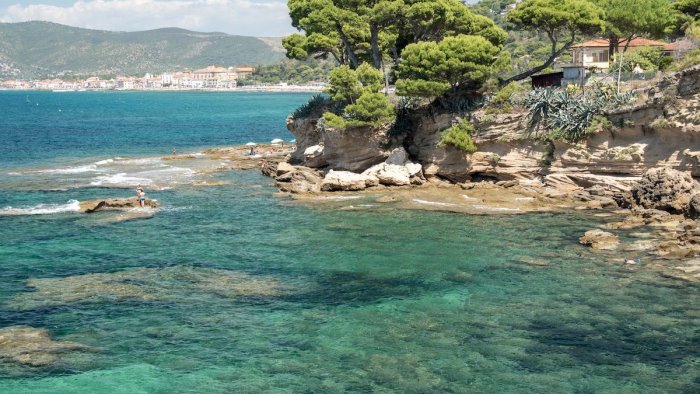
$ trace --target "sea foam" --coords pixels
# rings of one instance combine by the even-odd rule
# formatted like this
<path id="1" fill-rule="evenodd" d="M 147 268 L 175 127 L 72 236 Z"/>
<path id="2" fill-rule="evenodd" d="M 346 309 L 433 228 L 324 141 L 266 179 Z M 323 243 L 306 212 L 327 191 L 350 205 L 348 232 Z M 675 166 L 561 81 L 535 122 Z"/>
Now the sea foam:
<path id="1" fill-rule="evenodd" d="M 6 207 L 0 210 L 0 216 L 37 215 L 42 215 L 59 213 L 70 212 L 78 212 L 80 209 L 80 203 L 76 200 L 70 200 L 65 204 L 41 204 L 27 208 L 20 208 Z"/>

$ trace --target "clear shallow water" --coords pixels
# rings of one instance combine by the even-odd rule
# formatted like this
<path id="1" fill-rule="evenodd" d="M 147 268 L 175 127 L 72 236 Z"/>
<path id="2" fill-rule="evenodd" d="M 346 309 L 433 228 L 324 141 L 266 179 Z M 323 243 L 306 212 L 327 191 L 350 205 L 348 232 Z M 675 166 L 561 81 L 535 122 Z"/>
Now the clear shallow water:
<path id="1" fill-rule="evenodd" d="M 697 288 L 663 278 L 644 270 L 620 270 L 575 244 L 579 235 L 598 222 L 579 213 L 506 216 L 473 216 L 382 208 L 346 212 L 329 205 L 304 206 L 273 196 L 274 187 L 256 172 L 220 172 L 206 178 L 227 183 L 218 187 L 197 187 L 158 171 L 146 175 L 172 188 L 146 190 L 164 205 L 152 219 L 114 223 L 112 213 L 82 215 L 74 212 L 34 215 L 0 215 L 0 327 L 23 325 L 48 329 L 54 339 L 92 345 L 96 351 L 66 353 L 48 367 L 26 367 L 0 359 L 0 392 L 612 392 L 698 392 L 700 388 L 700 293 Z M 169 129 L 154 127 L 150 148 L 121 138 L 114 148 L 94 148 L 77 140 L 67 145 L 3 141 L 0 206 L 24 209 L 91 198 L 130 196 L 133 190 L 90 186 L 101 173 L 36 173 L 119 157 L 146 159 L 140 169 L 122 165 L 104 172 L 132 174 L 193 163 L 159 163 L 155 157 L 169 153 L 173 138 Z M 284 134 L 282 118 L 306 96 L 268 95 L 264 101 L 277 103 L 256 134 L 245 123 L 218 125 L 232 128 L 228 141 L 194 124 L 185 130 L 199 142 L 184 142 L 177 150 L 194 151 L 203 146 L 267 140 Z M 234 104 L 245 95 L 194 95 L 237 113 L 226 116 L 248 120 L 260 109 Z M 50 134 L 54 118 L 20 114 L 3 120 L 2 136 L 22 137 L 4 126 L 32 119 L 37 133 Z M 190 95 L 139 94 L 144 108 L 177 106 Z M 114 113 L 109 126 L 91 133 L 105 139 L 115 129 L 131 130 Z M 88 108 L 91 97 L 63 93 L 43 96 L 42 102 L 69 97 Z M 30 278 L 52 278 L 57 280 L 40 289 L 27 286 Z M 233 294 L 228 291 L 240 275 L 250 285 Z M 117 101 L 139 96 L 114 94 L 103 96 Z M 520 260 L 548 262 L 548 266 L 524 265 Z M 358 206 L 368 201 L 350 200 L 346 204 Z M 181 116 L 206 117 L 200 113 Z"/>

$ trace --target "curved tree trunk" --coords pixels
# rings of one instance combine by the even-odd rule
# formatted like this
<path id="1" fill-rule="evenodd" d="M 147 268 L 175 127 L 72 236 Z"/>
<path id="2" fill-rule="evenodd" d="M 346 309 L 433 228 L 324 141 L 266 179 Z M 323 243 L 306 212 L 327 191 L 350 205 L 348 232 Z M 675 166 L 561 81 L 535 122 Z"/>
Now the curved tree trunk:
<path id="1" fill-rule="evenodd" d="M 574 34 L 572 32 L 571 38 L 568 42 L 564 44 L 561 48 L 557 50 L 557 41 L 552 33 L 548 32 L 548 35 L 552 44 L 551 53 L 548 59 L 542 64 L 524 72 L 516 75 L 505 80 L 501 82 L 501 85 L 505 85 L 513 81 L 519 81 L 524 79 L 548 67 L 565 51 L 569 49 L 575 40 Z"/>

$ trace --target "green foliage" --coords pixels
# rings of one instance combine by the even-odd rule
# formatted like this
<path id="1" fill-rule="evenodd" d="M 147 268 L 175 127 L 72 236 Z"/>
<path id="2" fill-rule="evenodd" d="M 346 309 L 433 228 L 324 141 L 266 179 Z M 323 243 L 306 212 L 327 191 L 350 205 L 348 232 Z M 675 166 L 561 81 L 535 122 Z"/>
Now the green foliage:
<path id="1" fill-rule="evenodd" d="M 631 72 L 638 66 L 645 71 L 653 71 L 664 70 L 674 60 L 669 56 L 664 54 L 663 49 L 658 47 L 639 47 L 631 50 L 622 57 L 622 72 Z M 617 55 L 612 58 L 611 71 L 614 72 L 619 71 L 620 65 L 619 57 Z"/>
<path id="2" fill-rule="evenodd" d="M 515 82 L 511 82 L 503 87 L 495 94 L 491 98 L 488 104 L 488 107 L 494 109 L 499 109 L 505 111 L 512 109 L 512 99 L 516 96 L 524 92 L 528 89 L 525 85 Z"/>
<path id="3" fill-rule="evenodd" d="M 391 122 L 395 116 L 395 111 L 394 106 L 390 103 L 385 95 L 381 93 L 365 93 L 360 96 L 355 104 L 351 104 L 346 107 L 345 112 L 350 120 L 373 125 L 377 125 Z"/>
<path id="4" fill-rule="evenodd" d="M 694 19 L 700 19 L 700 0 L 678 0 L 671 5 L 677 11 L 693 18 Z"/>
<path id="5" fill-rule="evenodd" d="M 626 38 L 638 36 L 657 37 L 661 37 L 666 33 L 667 29 L 673 25 L 675 19 L 668 0 L 597 0 L 596 2 L 602 7 L 605 12 L 606 29 L 610 34 L 612 38 Z"/>
<path id="6" fill-rule="evenodd" d="M 331 107 L 332 103 L 326 95 L 318 94 L 311 97 L 307 103 L 296 109 L 292 115 L 292 117 L 296 119 L 300 118 L 315 117 L 320 117 L 325 111 Z"/>
<path id="7" fill-rule="evenodd" d="M 378 126 L 392 122 L 396 116 L 394 106 L 390 103 L 385 95 L 381 93 L 375 93 L 365 92 L 357 99 L 356 103 L 346 106 L 342 116 L 337 115 L 331 112 L 327 112 L 323 114 L 324 121 L 327 126 L 338 129 L 367 126 Z"/>
<path id="8" fill-rule="evenodd" d="M 331 112 L 327 112 L 323 114 L 323 118 L 325 125 L 326 125 L 332 128 L 339 129 L 344 129 L 348 127 L 347 121 L 342 117 Z"/>
<path id="9" fill-rule="evenodd" d="M 303 61 L 285 59 L 278 63 L 270 65 L 257 65 L 254 73 L 246 78 L 238 81 L 239 86 L 263 84 L 276 84 L 284 82 L 294 84 L 302 84 L 315 81 L 323 81 L 327 80 L 332 65 L 326 61 L 309 60 Z"/>
<path id="10" fill-rule="evenodd" d="M 590 126 L 596 121 L 598 127 L 603 123 L 601 119 L 595 120 L 597 116 L 602 115 L 604 111 L 628 104 L 633 101 L 634 95 L 630 93 L 617 95 L 612 87 L 607 85 L 594 85 L 586 93 L 573 96 L 562 90 L 554 91 L 550 89 L 538 89 L 533 91 L 523 100 L 523 104 L 527 107 L 530 113 L 529 129 L 534 130 L 538 125 L 548 131 L 550 138 L 561 139 L 571 142 L 578 142 L 597 129 Z"/>
<path id="11" fill-rule="evenodd" d="M 515 26 L 517 30 L 525 29 L 545 33 L 550 42 L 548 55 L 542 63 L 512 77 L 508 80 L 521 80 L 541 71 L 550 65 L 574 43 L 578 34 L 592 34 L 602 31 L 605 25 L 602 10 L 594 4 L 585 0 L 526 0 L 518 4 L 516 8 L 507 14 L 507 21 Z M 537 50 L 547 51 L 547 47 L 541 47 Z"/>
<path id="12" fill-rule="evenodd" d="M 353 103 L 364 93 L 376 93 L 382 86 L 382 75 L 380 71 L 373 68 L 364 62 L 356 71 L 346 65 L 342 65 L 332 70 L 329 76 L 329 85 L 326 91 L 335 102 Z"/>
<path id="13" fill-rule="evenodd" d="M 648 125 L 653 129 L 663 129 L 668 128 L 672 125 L 671 124 L 669 120 L 662 116 L 660 116 L 655 119 Z"/>
<path id="14" fill-rule="evenodd" d="M 605 131 L 613 131 L 613 125 L 611 121 L 606 117 L 602 115 L 595 115 L 592 119 L 586 130 L 586 134 L 590 135 Z"/>
<path id="15" fill-rule="evenodd" d="M 285 47 L 288 57 L 297 58 L 304 56 L 324 57 L 332 55 L 339 64 L 346 64 L 356 69 L 362 62 L 367 62 L 379 69 L 383 58 L 391 57 L 396 65 L 405 46 L 419 41 L 440 41 L 446 37 L 460 34 L 477 35 L 482 36 L 496 46 L 501 46 L 508 35 L 489 19 L 475 14 L 459 0 L 294 0 L 288 0 L 292 25 L 304 33 L 285 39 Z"/>
<path id="16" fill-rule="evenodd" d="M 477 148 L 473 141 L 472 136 L 474 129 L 473 125 L 467 120 L 462 120 L 457 124 L 442 132 L 442 137 L 439 146 L 443 147 L 452 146 L 465 152 L 470 153 L 476 152 Z"/>
<path id="17" fill-rule="evenodd" d="M 673 62 L 667 69 L 667 71 L 675 72 L 680 71 L 693 66 L 700 64 L 700 48 L 696 48 L 686 54 L 681 58 Z"/>
<path id="18" fill-rule="evenodd" d="M 404 96 L 435 97 L 446 93 L 451 90 L 454 94 L 459 88 L 477 88 L 487 80 L 497 62 L 500 49 L 481 36 L 459 35 L 455 37 L 448 37 L 439 42 L 422 42 L 408 45 L 403 51 L 403 60 L 399 67 L 397 74 L 399 79 L 396 84 L 398 94 Z"/>

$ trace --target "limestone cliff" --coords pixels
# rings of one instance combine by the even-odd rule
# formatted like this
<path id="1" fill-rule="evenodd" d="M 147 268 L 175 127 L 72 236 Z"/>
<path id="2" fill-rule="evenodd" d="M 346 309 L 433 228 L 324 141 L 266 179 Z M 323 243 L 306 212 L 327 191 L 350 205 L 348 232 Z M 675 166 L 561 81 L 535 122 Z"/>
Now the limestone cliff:
<path id="1" fill-rule="evenodd" d="M 467 114 L 477 130 L 473 137 L 479 150 L 471 155 L 454 148 L 438 146 L 441 131 L 450 127 L 457 119 L 453 113 L 440 113 L 431 108 L 424 108 L 413 113 L 402 130 L 394 130 L 392 139 L 387 136 L 387 129 L 366 128 L 343 130 L 326 129 L 314 119 L 288 119 L 287 126 L 297 138 L 297 150 L 292 156 L 292 162 L 312 167 L 360 172 L 386 159 L 392 148 L 403 146 L 409 154 L 412 161 L 422 164 L 426 177 L 439 177 L 455 182 L 482 179 L 505 180 L 517 180 L 524 183 L 533 182 L 564 188 L 587 187 L 599 185 L 611 190 L 627 190 L 649 168 L 666 167 L 689 172 L 695 177 L 700 177 L 700 65 L 690 69 L 666 76 L 656 83 L 637 91 L 637 104 L 609 112 L 607 116 L 615 126 L 612 131 L 603 131 L 578 144 L 544 141 L 529 138 L 526 111 L 492 115 L 479 111 Z"/>

